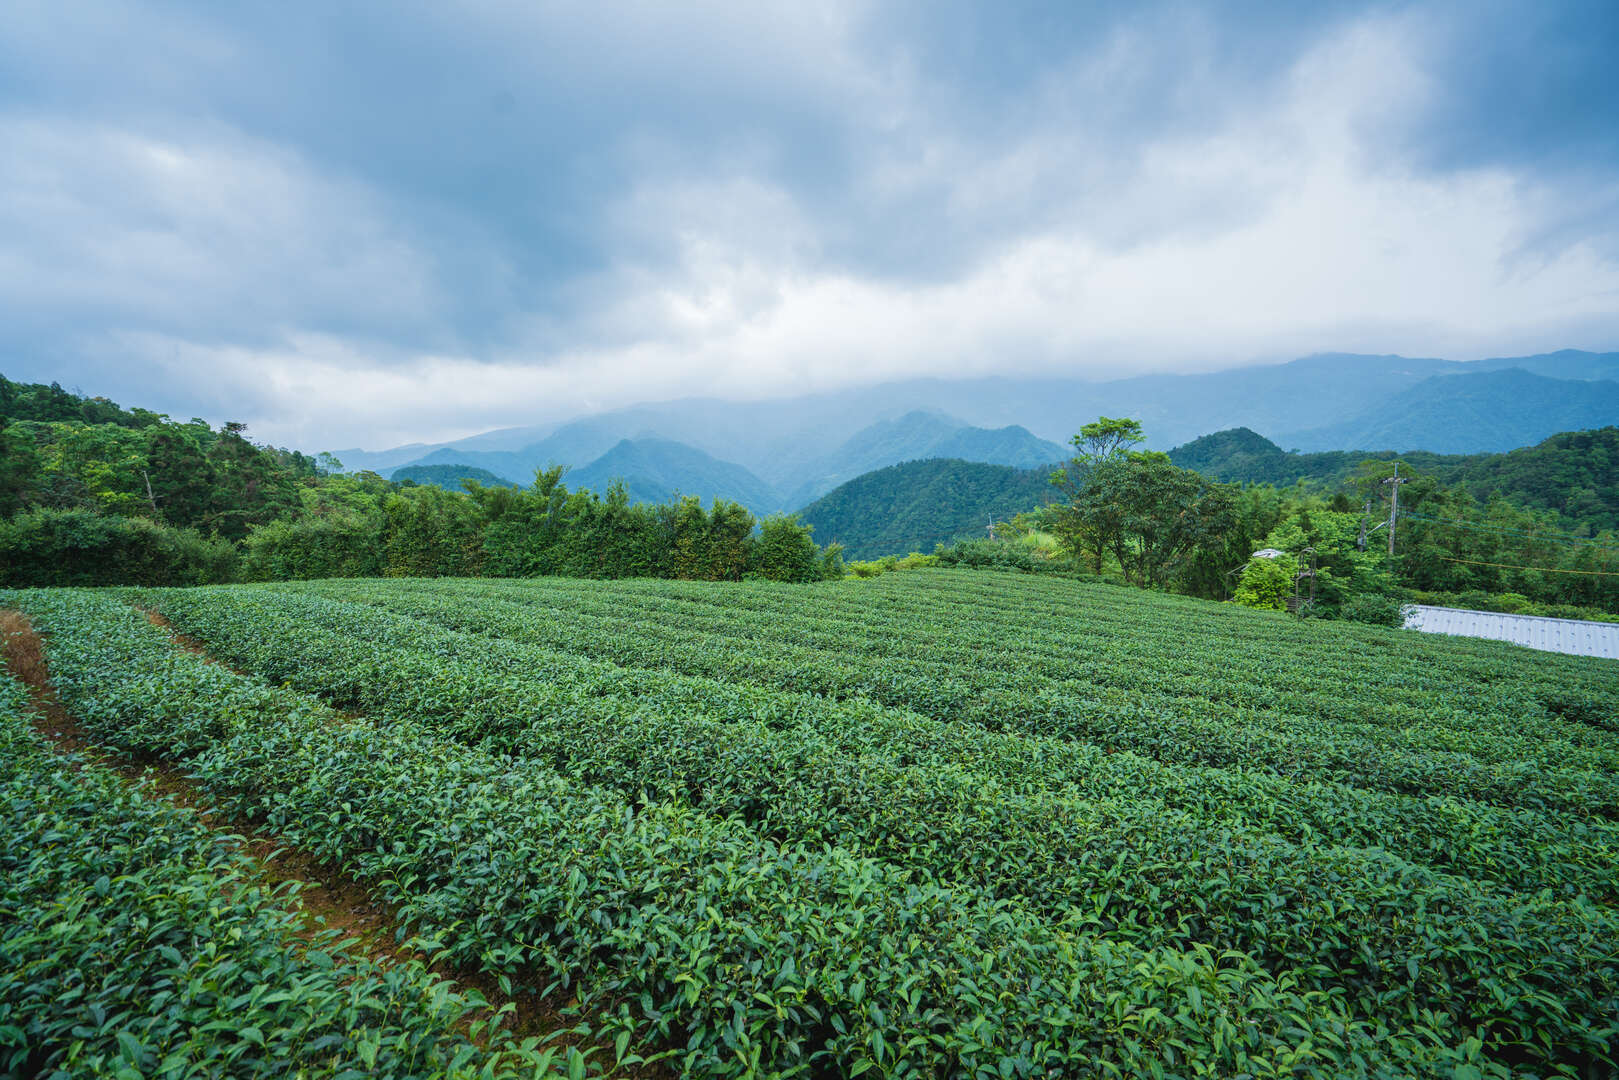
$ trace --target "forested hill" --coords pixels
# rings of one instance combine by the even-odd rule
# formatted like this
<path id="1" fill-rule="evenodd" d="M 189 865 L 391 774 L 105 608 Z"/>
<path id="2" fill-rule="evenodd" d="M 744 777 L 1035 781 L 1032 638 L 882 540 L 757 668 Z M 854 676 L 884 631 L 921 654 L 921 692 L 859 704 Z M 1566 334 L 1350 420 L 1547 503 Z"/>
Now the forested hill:
<path id="1" fill-rule="evenodd" d="M 241 424 L 229 423 L 216 430 L 200 418 L 181 423 L 142 408 L 125 409 L 108 400 L 75 395 L 57 385 L 14 383 L 0 375 L 0 520 L 23 510 L 78 511 L 115 517 L 159 516 L 166 524 L 239 542 L 253 528 L 293 513 L 300 507 L 299 487 L 319 473 L 318 460 L 299 452 L 250 443 Z"/>
<path id="2" fill-rule="evenodd" d="M 1532 446 L 1504 453 L 1445 455 L 1426 452 L 1361 451 L 1289 452 L 1247 428 L 1235 428 L 1199 438 L 1169 452 L 1173 463 L 1222 481 L 1290 486 L 1302 480 L 1326 492 L 1344 488 L 1365 460 L 1399 460 L 1447 485 L 1461 486 L 1481 502 L 1498 493 L 1519 506 L 1557 511 L 1571 528 L 1587 527 L 1592 533 L 1619 528 L 1619 426 L 1592 430 L 1560 433 Z"/>
<path id="3" fill-rule="evenodd" d="M 1245 427 L 1198 438 L 1170 452 L 1172 463 L 1220 481 L 1290 488 L 1300 481 L 1321 497 L 1351 490 L 1363 462 L 1401 460 L 1416 474 L 1462 490 L 1482 504 L 1498 494 L 1515 506 L 1558 513 L 1563 528 L 1595 534 L 1619 528 L 1619 427 L 1558 434 L 1537 445 L 1502 454 L 1446 455 L 1423 452 L 1353 452 L 1290 453 Z M 1056 499 L 1047 469 L 1022 469 L 957 460 L 929 459 L 877 469 L 845 483 L 802 509 L 800 519 L 813 526 L 818 543 L 842 542 L 851 558 L 866 559 L 912 551 L 930 552 L 935 544 L 963 537 L 983 537 L 989 520 L 1003 521 Z"/>
<path id="4" fill-rule="evenodd" d="M 391 478 L 393 482 L 402 484 L 407 482 L 422 485 L 430 485 L 454 491 L 468 491 L 465 481 L 472 481 L 486 487 L 514 488 L 519 486 L 484 469 L 472 466 L 449 464 L 445 465 L 415 465 L 402 467 L 394 471 Z"/>
<path id="5" fill-rule="evenodd" d="M 1049 482 L 1050 469 L 1023 469 L 951 459 L 931 459 L 904 463 L 872 471 L 841 485 L 800 511 L 800 519 L 812 526 L 817 543 L 842 543 L 850 557 L 864 559 L 913 551 L 931 552 L 935 545 L 965 536 L 984 536 L 990 519 L 1001 521 L 1054 499 L 1056 492 Z"/>
<path id="6" fill-rule="evenodd" d="M 761 514 L 780 505 L 771 487 L 740 465 L 722 461 L 692 447 L 668 440 L 650 438 L 620 441 L 599 458 L 567 474 L 570 486 L 605 493 L 615 480 L 622 480 L 632 503 L 662 503 L 686 494 L 696 494 L 706 502 L 717 498 L 736 502 Z"/>

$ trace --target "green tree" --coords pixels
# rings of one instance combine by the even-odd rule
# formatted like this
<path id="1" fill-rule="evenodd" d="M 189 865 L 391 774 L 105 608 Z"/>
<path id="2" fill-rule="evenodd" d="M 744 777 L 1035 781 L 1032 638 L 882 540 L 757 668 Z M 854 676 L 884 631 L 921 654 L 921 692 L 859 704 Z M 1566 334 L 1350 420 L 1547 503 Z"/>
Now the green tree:
<path id="1" fill-rule="evenodd" d="M 763 519 L 751 568 L 769 580 L 793 582 L 808 582 L 823 579 L 827 573 L 821 554 L 813 540 L 810 527 L 799 522 L 796 515 L 775 514 Z"/>
<path id="2" fill-rule="evenodd" d="M 707 577 L 711 580 L 740 580 L 748 568 L 751 538 L 755 525 L 753 515 L 738 503 L 716 498 L 710 512 L 708 549 L 710 565 Z M 809 546 L 815 550 L 813 542 Z"/>
<path id="3" fill-rule="evenodd" d="M 401 489 L 382 503 L 386 519 L 385 547 L 387 560 L 385 570 L 386 576 L 466 576 L 476 574 L 481 567 L 481 545 L 482 519 L 477 505 L 465 496 L 430 485 Z"/>
<path id="4" fill-rule="evenodd" d="M 245 424 L 227 422 L 206 454 L 214 474 L 214 494 L 212 510 L 207 522 L 211 529 L 232 540 L 243 540 L 251 526 L 267 524 L 297 507 L 293 470 L 274 453 L 256 446 L 245 437 Z"/>
<path id="5" fill-rule="evenodd" d="M 169 523 L 182 526 L 200 526 L 208 521 L 213 504 L 216 481 L 214 468 L 207 457 L 205 448 L 212 439 L 214 433 L 206 425 L 188 424 L 162 424 L 149 429 L 146 448 L 147 478 L 160 517 Z"/>
<path id="6" fill-rule="evenodd" d="M 1085 494 L 1099 479 L 1099 475 L 1127 459 L 1130 449 L 1145 438 L 1139 420 L 1103 417 L 1086 425 L 1070 440 L 1077 452 L 1070 462 L 1052 473 L 1049 481 L 1062 490 L 1068 505 L 1055 508 L 1051 518 L 1052 531 L 1075 558 L 1089 558 L 1093 572 L 1101 574 L 1107 553 L 1118 548 L 1123 518 L 1103 501 Z"/>
<path id="7" fill-rule="evenodd" d="M 1065 493 L 1068 502 L 1047 512 L 1051 530 L 1076 558 L 1088 558 L 1094 572 L 1101 574 L 1106 556 L 1113 555 L 1127 579 L 1138 585 L 1164 587 L 1177 577 L 1192 574 L 1197 551 L 1218 548 L 1239 518 L 1231 488 L 1214 483 L 1192 471 L 1174 466 L 1166 454 L 1130 450 L 1144 437 L 1139 421 L 1104 417 L 1083 427 L 1072 441 L 1078 452 L 1068 465 L 1056 471 L 1050 479 Z"/>
<path id="8" fill-rule="evenodd" d="M 1095 422 L 1082 426 L 1079 433 L 1070 440 L 1078 452 L 1075 460 L 1090 464 L 1097 464 L 1123 457 L 1136 445 L 1143 441 L 1145 437 L 1141 422 L 1132 418 L 1110 418 L 1102 416 Z"/>
<path id="9" fill-rule="evenodd" d="M 709 575 L 711 566 L 709 547 L 709 520 L 697 496 L 685 496 L 674 503 L 671 575 L 677 578 L 703 580 Z"/>
<path id="10" fill-rule="evenodd" d="M 1284 555 L 1275 557 L 1252 557 L 1243 569 L 1240 580 L 1234 592 L 1234 598 L 1237 603 L 1248 607 L 1273 610 L 1285 610 L 1287 598 L 1293 595 L 1297 566 L 1293 557 Z"/>

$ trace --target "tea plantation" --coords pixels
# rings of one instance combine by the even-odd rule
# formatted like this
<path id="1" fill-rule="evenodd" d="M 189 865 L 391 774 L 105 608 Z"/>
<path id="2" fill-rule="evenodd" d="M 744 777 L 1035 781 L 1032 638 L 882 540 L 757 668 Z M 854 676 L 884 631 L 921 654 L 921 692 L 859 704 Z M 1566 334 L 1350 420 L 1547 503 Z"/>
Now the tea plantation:
<path id="1" fill-rule="evenodd" d="M 1498 645 L 1288 617 L 1114 587 L 995 573 L 922 571 L 810 586 L 639 581 L 359 580 L 175 590 L 0 593 L 43 635 L 55 690 L 85 732 L 113 755 L 179 766 L 228 820 L 246 821 L 367 887 L 409 932 L 436 940 L 441 964 L 544 999 L 604 1047 L 589 1069 L 650 1057 L 663 1075 L 828 1077 L 1609 1076 L 1619 1074 L 1619 665 Z M 322 1075 L 372 1054 L 376 1073 L 553 1069 L 533 1046 L 467 1027 L 464 1003 L 417 966 L 378 972 L 341 952 L 274 946 L 289 931 L 235 877 L 229 844 L 95 767 L 70 768 L 38 742 L 8 690 L 0 763 L 6 810 L 0 842 L 0 1053 L 74 1073 L 64 1050 L 146 1075 L 201 1075 L 233 1054 Z M 240 922 L 192 925 L 200 904 Z"/>

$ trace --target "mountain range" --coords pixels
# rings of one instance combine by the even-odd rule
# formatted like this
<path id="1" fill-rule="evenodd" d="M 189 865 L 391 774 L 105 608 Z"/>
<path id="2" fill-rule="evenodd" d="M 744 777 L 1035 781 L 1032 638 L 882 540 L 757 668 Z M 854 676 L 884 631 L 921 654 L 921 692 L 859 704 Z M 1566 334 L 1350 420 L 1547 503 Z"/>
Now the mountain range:
<path id="1" fill-rule="evenodd" d="M 1301 450 L 1424 450 L 1451 454 L 1510 450 L 1564 431 L 1619 423 L 1619 353 L 1563 352 L 1465 362 L 1383 355 L 1320 354 L 1284 363 L 1189 375 L 1150 375 L 1110 381 L 1052 378 L 916 379 L 793 398 L 748 403 L 701 397 L 632 407 L 557 425 L 502 429 L 443 444 L 412 444 L 383 451 L 341 450 L 335 453 L 347 469 L 390 473 L 403 466 L 458 465 L 478 467 L 513 483 L 530 483 L 535 469 L 553 463 L 573 465 L 568 484 L 600 490 L 620 478 L 637 501 L 661 501 L 676 493 L 735 499 L 757 513 L 800 509 L 855 476 L 906 461 L 948 458 L 1020 468 L 1046 466 L 1069 456 L 1064 444 L 1081 425 L 1103 414 L 1141 419 L 1151 448 L 1170 449 L 1215 431 L 1241 427 L 1266 436 L 1277 446 Z"/>
<path id="2" fill-rule="evenodd" d="M 889 419 L 880 419 L 817 455 L 802 453 L 790 460 L 768 456 L 757 472 L 686 442 L 655 434 L 655 429 L 596 418 L 569 425 L 519 449 L 468 449 L 460 445 L 430 449 L 416 445 L 378 455 L 346 450 L 336 454 L 348 469 L 369 468 L 394 478 L 404 478 L 423 468 L 442 470 L 456 466 L 519 483 L 531 482 L 535 470 L 554 463 L 587 462 L 567 472 L 567 485 L 602 492 L 615 480 L 622 480 L 633 502 L 661 502 L 679 494 L 695 494 L 707 501 L 717 497 L 735 501 L 760 514 L 799 508 L 852 477 L 905 460 L 955 458 L 1022 467 L 1050 464 L 1066 457 L 1066 449 L 1015 425 L 991 430 L 977 427 L 938 411 L 917 410 Z M 407 464 L 388 464 L 391 457 L 406 450 L 414 454 Z M 614 433 L 624 429 L 635 434 L 613 440 Z"/>
<path id="3" fill-rule="evenodd" d="M 1517 367 L 1463 376 L 1439 376 L 1422 381 L 1375 411 L 1349 420 L 1282 437 L 1282 443 L 1306 452 L 1362 448 L 1402 451 L 1419 450 L 1456 454 L 1499 452 L 1530 445 L 1555 432 L 1596 428 L 1619 421 L 1619 382 L 1571 380 L 1544 376 Z"/>

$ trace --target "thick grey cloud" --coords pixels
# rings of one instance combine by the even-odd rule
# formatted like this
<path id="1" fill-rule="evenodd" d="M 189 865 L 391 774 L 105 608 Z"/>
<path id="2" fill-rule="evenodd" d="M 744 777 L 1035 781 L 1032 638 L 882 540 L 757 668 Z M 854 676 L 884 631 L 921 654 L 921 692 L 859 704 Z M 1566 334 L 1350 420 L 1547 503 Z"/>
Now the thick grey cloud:
<path id="1" fill-rule="evenodd" d="M 1619 9 L 1605 2 L 1349 4 L 791 3 L 346 5 L 21 1 L 0 29 L 0 369 L 185 414 L 245 419 L 263 436 L 313 447 L 435 438 L 682 393 L 769 395 L 920 373 L 1184 371 L 1335 348 L 1460 356 L 1619 342 Z"/>

